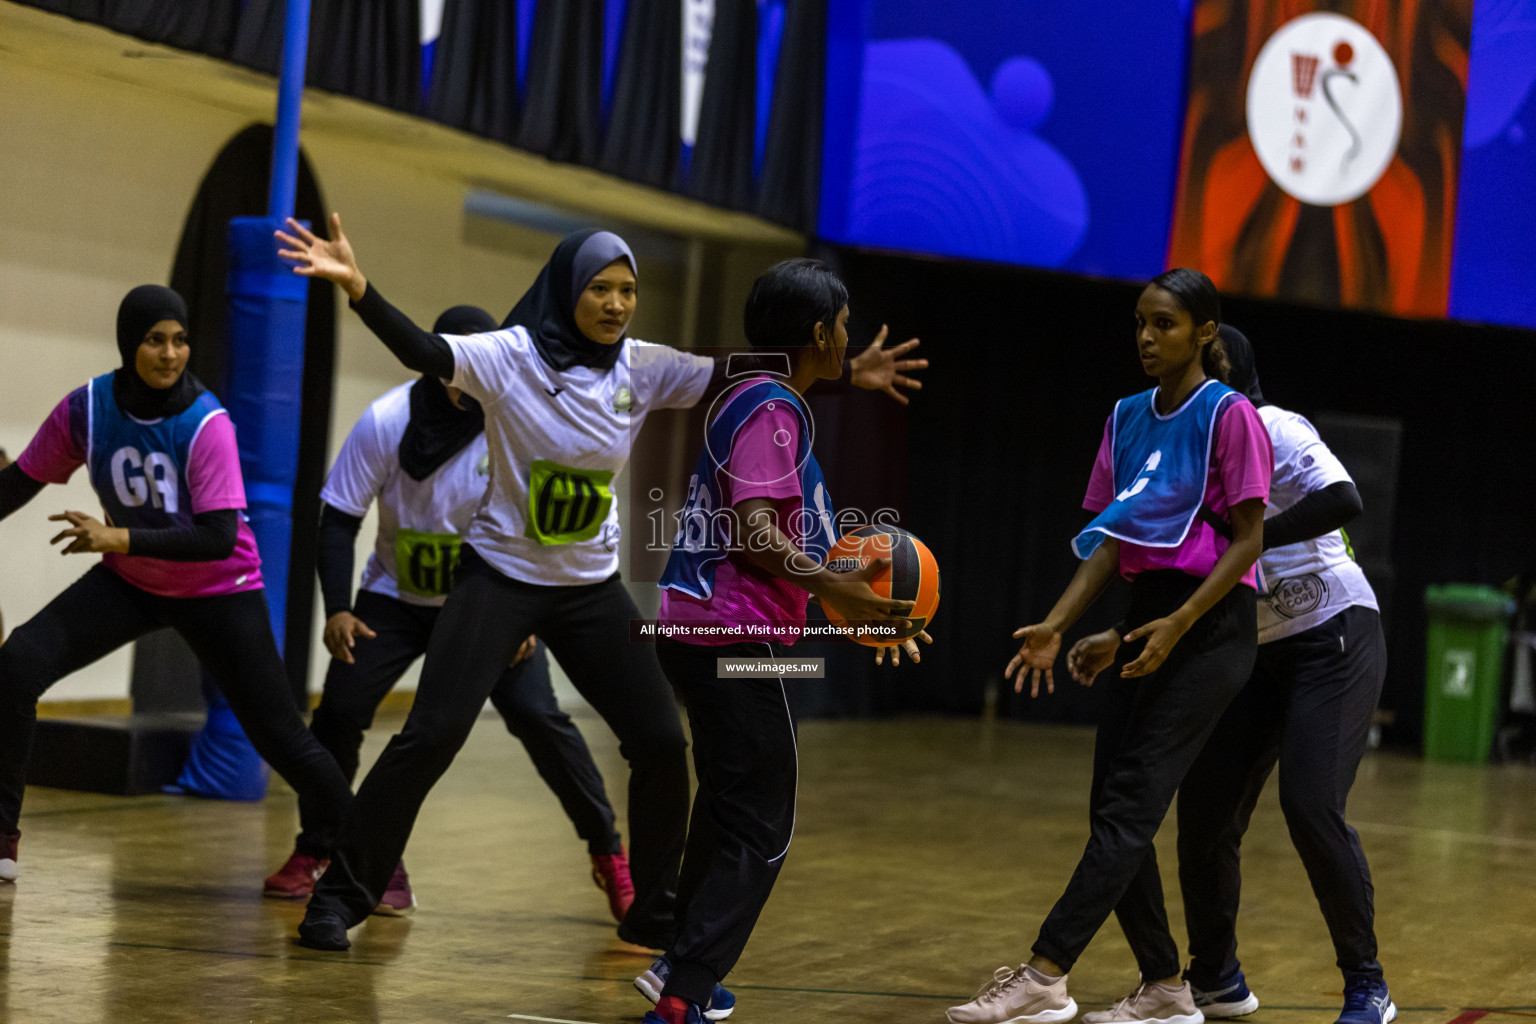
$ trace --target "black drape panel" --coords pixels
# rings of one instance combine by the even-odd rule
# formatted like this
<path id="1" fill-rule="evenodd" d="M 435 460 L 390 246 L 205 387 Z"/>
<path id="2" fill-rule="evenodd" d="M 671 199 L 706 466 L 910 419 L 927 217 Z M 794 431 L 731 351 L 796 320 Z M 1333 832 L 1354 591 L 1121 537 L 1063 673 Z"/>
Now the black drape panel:
<path id="1" fill-rule="evenodd" d="M 218 57 L 228 57 L 242 6 L 240 0 L 201 0 L 195 3 L 178 3 L 165 0 L 23 0 L 17 0 L 22 3 L 79 20 L 105 25 L 113 29 L 148 41 L 161 43 Z"/>
<path id="2" fill-rule="evenodd" d="M 217 394 L 226 389 L 226 328 L 227 225 L 232 217 L 265 215 L 273 131 L 270 125 L 251 125 L 235 135 L 214 160 L 191 205 L 176 255 L 171 284 L 187 301 L 193 342 L 191 368 Z M 312 281 L 308 295 L 304 373 L 301 420 L 299 471 L 295 481 L 286 618 L 285 662 L 297 696 L 307 689 L 319 513 L 319 493 L 326 469 L 336 341 L 335 290 L 326 282 Z M 327 209 L 311 166 L 301 152 L 295 215 L 314 224 L 323 224 Z"/>
<path id="3" fill-rule="evenodd" d="M 18 0 L 32 6 L 80 20 L 96 23 L 105 23 L 106 0 Z"/>
<path id="4" fill-rule="evenodd" d="M 906 477 L 906 524 L 935 550 L 943 578 L 943 598 L 922 666 L 878 677 L 857 665 L 849 686 L 891 687 L 901 709 L 973 712 L 1016 647 L 1008 633 L 1045 615 L 1076 567 L 1067 542 L 1089 517 L 1079 508 L 1097 447 L 1114 400 L 1152 385 L 1135 364 L 1132 315 L 1139 285 L 992 266 L 843 252 L 842 264 L 857 315 L 891 322 L 893 341 L 920 334 L 933 365 L 906 415 L 905 446 L 886 445 L 891 424 L 878 412 L 825 432 L 819 410 L 817 448 L 839 507 L 846 505 L 843 460 L 864 460 L 864 472 Z M 1324 411 L 1401 419 L 1404 434 L 1394 527 L 1395 581 L 1374 581 L 1393 590 L 1388 679 L 1382 705 L 1397 713 L 1389 742 L 1414 742 L 1421 731 L 1424 683 L 1423 590 L 1428 583 L 1459 581 L 1497 584 L 1536 563 L 1536 530 L 1530 529 L 1530 510 L 1536 506 L 1536 465 L 1524 450 L 1536 431 L 1536 406 L 1528 395 L 1536 372 L 1536 333 L 1439 321 L 1413 321 L 1225 296 L 1224 315 L 1254 341 L 1267 397 L 1308 416 Z M 1002 711 L 1035 718 L 1089 720 L 1097 688 L 1083 691 L 1058 664 L 1056 696 L 1033 702 L 1003 694 Z M 1123 608 L 1124 590 L 1109 595 L 1067 639 L 1109 623 Z"/>
<path id="5" fill-rule="evenodd" d="M 680 115 L 681 5 L 679 0 L 629 0 L 611 113 L 601 159 L 602 168 L 616 175 L 657 187 L 670 188 L 675 186 L 680 152 Z"/>
<path id="6" fill-rule="evenodd" d="M 776 75 L 762 170 L 757 195 L 756 213 L 766 218 L 808 233 L 815 233 L 819 208 L 826 55 L 827 13 L 826 0 L 788 0 L 784 35 Z"/>
<path id="7" fill-rule="evenodd" d="M 517 4 L 500 0 L 447 0 L 434 60 L 432 85 L 428 103 L 428 114 L 434 119 L 488 138 L 509 142 L 516 140 L 519 117 L 517 93 Z"/>
<path id="8" fill-rule="evenodd" d="M 517 4 L 512 0 L 447 0 L 425 113 L 435 120 L 568 162 L 584 164 L 654 187 L 689 192 L 711 203 L 750 212 L 809 233 L 815 230 L 818 207 L 827 23 L 826 0 L 788 0 L 760 180 L 754 180 L 757 7 L 755 0 L 717 0 L 696 144 L 687 183 L 680 175 L 682 0 L 630 0 L 626 7 L 612 107 L 605 126 L 602 114 L 604 0 L 553 0 L 537 4 L 523 103 L 517 97 Z M 306 82 L 313 86 L 413 113 L 422 110 L 419 0 L 313 0 Z M 280 65 L 286 0 L 115 0 L 22 0 L 41 8 L 273 73 Z"/>
<path id="9" fill-rule="evenodd" d="M 709 203 L 749 211 L 754 197 L 753 166 L 756 113 L 757 6 L 755 0 L 717 0 L 696 140 L 688 174 L 690 191 Z"/>
<path id="10" fill-rule="evenodd" d="M 420 0 L 316 0 L 312 5 L 306 76 L 309 85 L 402 110 L 415 111 L 418 105 L 420 70 Z M 286 5 L 284 0 L 248 0 L 237 31 L 231 60 L 274 74 L 280 66 Z"/>
<path id="11" fill-rule="evenodd" d="M 518 146 L 563 162 L 594 163 L 601 152 L 601 105 L 603 49 L 602 0 L 559 0 L 536 5 Z"/>

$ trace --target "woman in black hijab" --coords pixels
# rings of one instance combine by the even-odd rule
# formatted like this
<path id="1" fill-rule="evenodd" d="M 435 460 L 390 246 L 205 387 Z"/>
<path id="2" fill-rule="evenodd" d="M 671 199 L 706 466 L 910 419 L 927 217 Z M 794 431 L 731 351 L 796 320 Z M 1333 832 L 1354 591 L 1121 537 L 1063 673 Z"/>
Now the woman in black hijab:
<path id="1" fill-rule="evenodd" d="M 101 553 L 102 559 L 0 646 L 0 880 L 15 880 L 19 816 L 39 697 L 56 681 L 150 631 L 169 626 L 181 634 L 220 688 L 258 753 L 313 806 L 316 831 L 330 838 L 351 796 L 336 763 L 310 735 L 293 702 L 270 626 L 255 541 L 241 514 L 245 497 L 233 427 L 220 403 L 185 369 L 190 353 L 182 298 L 169 288 L 146 284 L 129 292 L 117 313 L 117 342 L 123 365 L 77 388 L 62 400 L 17 461 L 0 471 L 0 520 L 27 502 L 48 483 L 64 483 L 83 465 L 106 513 L 102 519 L 71 510 L 49 518 L 69 524 L 55 539 L 65 554 Z"/>
<path id="2" fill-rule="evenodd" d="M 314 948 L 347 949 L 346 928 L 363 921 L 390 877 L 422 800 L 462 745 L 501 668 L 535 630 L 565 668 L 575 686 L 615 731 L 631 768 L 629 813 L 634 902 L 619 929 L 621 939 L 664 949 L 674 936 L 673 904 L 690 800 L 685 745 L 672 696 L 651 645 L 631 642 L 627 624 L 640 615 L 618 576 L 619 525 L 611 481 L 625 463 L 646 414 L 657 409 L 691 407 L 727 382 L 725 359 L 716 361 L 626 337 L 638 296 L 637 264 L 626 242 L 609 231 L 581 231 L 566 237 L 499 331 L 469 336 L 428 334 L 387 303 L 361 273 L 335 213 L 328 242 L 293 221 L 278 237 L 298 274 L 329 279 L 343 287 L 362 319 L 408 368 L 449 380 L 484 406 L 491 472 L 488 494 L 465 536 L 458 578 L 431 638 L 411 717 L 363 782 L 329 869 L 317 885 L 299 936 Z M 884 332 L 854 363 L 853 383 L 901 397 L 895 386 L 919 387 L 901 371 L 921 369 L 927 361 L 901 359 L 917 340 L 884 351 Z"/>
<path id="3" fill-rule="evenodd" d="M 432 375 L 392 390 L 370 405 L 343 443 L 323 491 L 318 567 L 327 616 L 324 638 L 332 657 L 311 729 L 351 780 L 358 768 L 360 745 L 381 700 L 426 647 L 450 586 L 460 539 L 486 490 L 488 462 L 481 405 Z M 594 881 L 608 895 L 611 912 L 621 921 L 633 898 L 628 865 L 602 779 L 579 730 L 554 699 L 545 651 L 530 638 L 498 680 L 489 697 L 557 797 L 588 847 Z M 308 896 L 331 854 L 312 826 L 311 807 L 300 801 L 302 831 L 285 866 L 265 881 L 266 896 L 294 900 Z M 433 327 L 438 334 L 471 334 L 496 330 L 496 320 L 479 308 L 458 305 L 442 314 Z M 355 600 L 352 589 L 354 540 L 370 505 L 379 508 L 378 535 Z M 397 915 L 409 912 L 416 902 L 402 863 L 389 882 L 374 913 Z"/>

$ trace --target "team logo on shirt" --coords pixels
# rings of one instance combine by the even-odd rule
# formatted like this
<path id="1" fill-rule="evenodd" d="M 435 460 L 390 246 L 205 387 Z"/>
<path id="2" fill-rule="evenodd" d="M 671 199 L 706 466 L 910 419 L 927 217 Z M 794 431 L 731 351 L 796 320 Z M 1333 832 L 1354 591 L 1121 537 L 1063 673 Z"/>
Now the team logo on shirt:
<path id="1" fill-rule="evenodd" d="M 1327 599 L 1328 589 L 1324 580 L 1315 573 L 1278 581 L 1268 594 L 1269 603 L 1276 613 L 1287 618 L 1296 618 L 1314 611 L 1323 606 Z"/>
<path id="2" fill-rule="evenodd" d="M 620 386 L 615 393 L 612 405 L 614 413 L 627 413 L 633 408 L 633 396 L 628 386 Z"/>

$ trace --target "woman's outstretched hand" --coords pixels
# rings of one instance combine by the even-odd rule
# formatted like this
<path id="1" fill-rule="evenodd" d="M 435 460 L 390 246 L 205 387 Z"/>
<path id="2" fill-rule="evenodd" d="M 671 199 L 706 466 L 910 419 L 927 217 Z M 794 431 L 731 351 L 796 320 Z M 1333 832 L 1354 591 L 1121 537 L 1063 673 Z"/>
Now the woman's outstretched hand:
<path id="1" fill-rule="evenodd" d="M 69 543 L 61 550 L 61 554 L 114 552 L 127 554 L 129 550 L 129 530 L 108 525 L 85 513 L 74 511 L 67 511 L 47 517 L 50 521 L 67 522 L 70 526 L 51 539 L 50 544 L 56 544 L 67 539 Z"/>
<path id="2" fill-rule="evenodd" d="M 928 368 L 927 359 L 906 359 L 900 358 L 920 344 L 919 339 L 913 338 L 888 350 L 883 347 L 888 331 L 887 325 L 883 325 L 870 347 L 850 361 L 851 381 L 855 387 L 872 390 L 882 390 L 904 406 L 910 400 L 896 388 L 901 387 L 911 390 L 921 390 L 922 382 L 904 375 L 907 373 Z"/>
<path id="3" fill-rule="evenodd" d="M 1030 696 L 1038 697 L 1040 681 L 1044 680 L 1048 694 L 1054 692 L 1053 667 L 1061 645 L 1061 633 L 1043 623 L 1019 628 L 1012 636 L 1023 641 L 1018 652 L 1010 661 L 1005 670 L 1005 678 L 1014 682 L 1014 692 L 1022 692 L 1026 674 L 1031 677 Z"/>
<path id="4" fill-rule="evenodd" d="M 304 276 L 317 277 L 334 282 L 342 288 L 353 302 L 361 300 L 366 291 L 367 281 L 359 269 L 351 246 L 342 229 L 339 213 L 331 213 L 329 223 L 332 237 L 329 241 L 318 236 L 291 217 L 286 221 L 291 233 L 279 230 L 275 232 L 275 237 L 284 247 L 279 250 L 279 256 L 292 262 L 294 273 Z"/>
<path id="5" fill-rule="evenodd" d="M 916 641 L 920 639 L 925 643 L 932 644 L 934 639 L 925 631 L 921 631 L 913 638 L 906 639 L 899 645 L 875 647 L 875 663 L 878 667 L 884 663 L 886 653 L 889 651 L 892 667 L 898 666 L 901 662 L 901 653 L 903 649 L 907 652 L 908 658 L 915 664 L 920 662 L 920 655 Z"/>

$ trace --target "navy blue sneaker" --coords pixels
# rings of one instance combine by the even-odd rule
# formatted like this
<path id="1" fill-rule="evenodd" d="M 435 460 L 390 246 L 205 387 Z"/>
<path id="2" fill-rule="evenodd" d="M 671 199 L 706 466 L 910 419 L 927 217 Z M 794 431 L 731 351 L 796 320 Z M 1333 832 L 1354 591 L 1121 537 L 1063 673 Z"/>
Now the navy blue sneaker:
<path id="1" fill-rule="evenodd" d="M 1257 997 L 1248 989 L 1242 970 L 1237 970 L 1213 988 L 1201 989 L 1190 984 L 1194 1002 L 1207 1018 L 1222 1019 L 1246 1016 L 1256 1011 L 1260 1005 Z"/>
<path id="2" fill-rule="evenodd" d="M 1347 979 L 1345 994 L 1345 1005 L 1335 1024 L 1389 1024 L 1397 1017 L 1397 1009 L 1390 997 L 1386 983 L 1381 979 L 1366 977 Z"/>
<path id="3" fill-rule="evenodd" d="M 666 956 L 661 956 L 649 968 L 633 980 L 634 987 L 654 1005 L 660 1000 L 662 991 L 670 974 L 671 966 Z M 712 1021 L 725 1020 L 734 1010 L 736 998 L 728 989 L 717 983 L 714 987 L 708 1004 L 702 1011 L 704 1017 Z M 653 1015 L 648 1013 L 646 1018 L 648 1022 Z"/>

